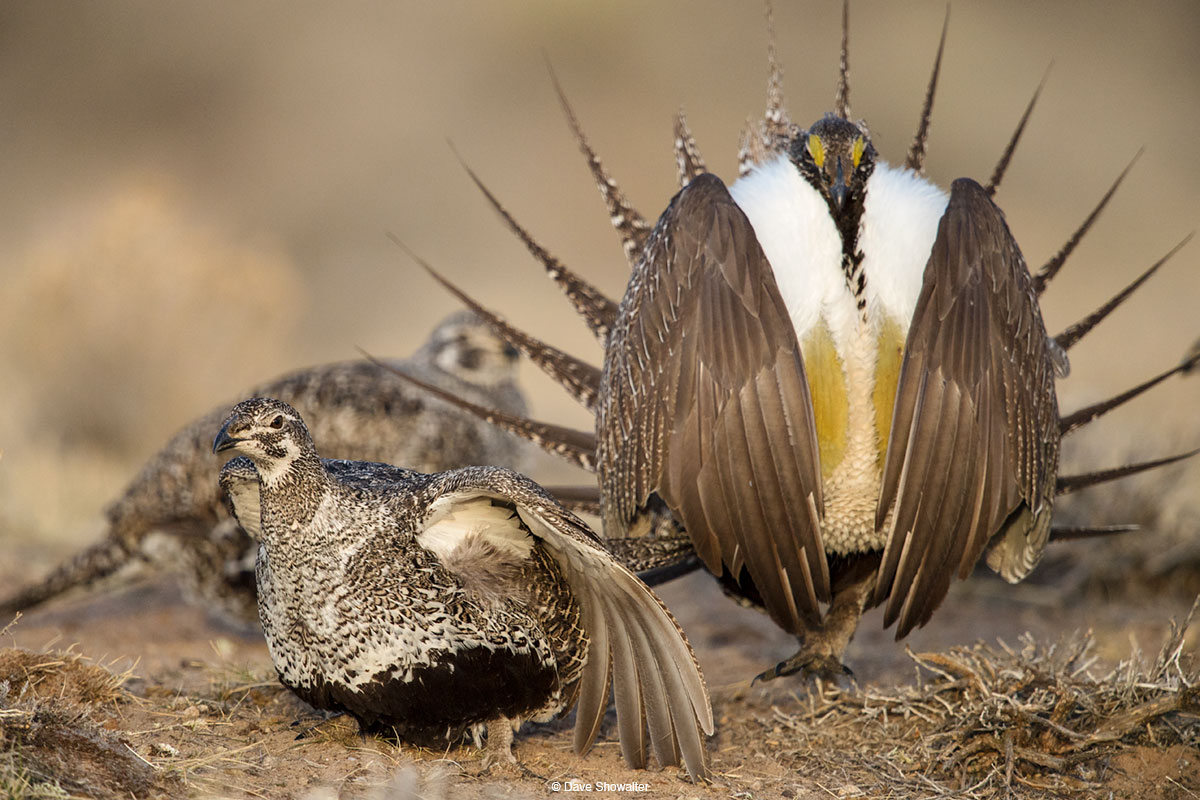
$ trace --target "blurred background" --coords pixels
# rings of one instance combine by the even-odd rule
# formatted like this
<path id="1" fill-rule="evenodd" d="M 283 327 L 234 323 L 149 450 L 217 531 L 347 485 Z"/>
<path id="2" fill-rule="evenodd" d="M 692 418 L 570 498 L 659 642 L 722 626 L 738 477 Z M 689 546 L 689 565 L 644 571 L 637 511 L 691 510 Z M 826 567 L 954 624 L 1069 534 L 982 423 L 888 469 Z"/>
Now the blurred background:
<path id="1" fill-rule="evenodd" d="M 163 3 L 143 2 L 3 4 L 0 11 L 0 515 L 5 560 L 66 551 L 171 432 L 255 382 L 312 363 L 356 357 L 358 345 L 380 355 L 406 355 L 455 303 L 384 236 L 388 230 L 493 308 L 574 353 L 598 362 L 601 351 L 538 266 L 498 220 L 457 162 L 448 141 L 543 245 L 612 295 L 620 295 L 629 269 L 555 98 L 546 64 L 552 64 L 595 148 L 635 205 L 653 220 L 676 189 L 671 128 L 674 111 L 683 106 L 710 169 L 732 181 L 739 129 L 763 108 L 767 69 L 763 7 L 758 2 L 359 2 Z M 997 198 L 1032 267 L 1056 252 L 1140 147 L 1146 151 L 1104 216 L 1042 301 L 1053 334 L 1096 306 L 1180 240 L 1200 222 L 1200 3 L 1018 3 L 955 1 L 929 144 L 928 175 L 943 186 L 962 174 L 986 181 L 1033 90 L 1053 61 L 1043 96 Z M 1200 332 L 1200 244 L 1193 243 L 1123 309 L 1072 352 L 1073 372 L 1059 392 L 1067 411 L 1174 364 Z M 882 157 L 902 161 L 913 133 L 946 8 L 944 2 L 856 2 L 851 9 L 851 110 L 868 121 Z M 806 126 L 833 105 L 840 35 L 840 2 L 777 2 L 774 16 L 792 120 Z M 1111 459 L 1200 444 L 1200 384 L 1178 381 L 1105 420 L 1079 447 Z M 578 426 L 591 422 L 562 392 L 526 365 L 524 377 L 537 417 Z"/>

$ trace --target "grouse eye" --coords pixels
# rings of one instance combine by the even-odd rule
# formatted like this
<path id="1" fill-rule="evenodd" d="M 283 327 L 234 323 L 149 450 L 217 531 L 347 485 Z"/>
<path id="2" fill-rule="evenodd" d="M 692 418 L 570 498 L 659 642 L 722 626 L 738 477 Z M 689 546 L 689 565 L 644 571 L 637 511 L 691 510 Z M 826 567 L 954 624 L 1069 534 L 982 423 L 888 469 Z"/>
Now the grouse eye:
<path id="1" fill-rule="evenodd" d="M 280 429 L 283 427 L 284 419 L 282 415 L 278 415 L 270 422 L 270 427 L 274 429 Z"/>
<path id="2" fill-rule="evenodd" d="M 469 348 L 459 352 L 458 362 L 461 367 L 468 370 L 474 370 L 479 368 L 482 364 L 484 354 L 477 348 Z"/>

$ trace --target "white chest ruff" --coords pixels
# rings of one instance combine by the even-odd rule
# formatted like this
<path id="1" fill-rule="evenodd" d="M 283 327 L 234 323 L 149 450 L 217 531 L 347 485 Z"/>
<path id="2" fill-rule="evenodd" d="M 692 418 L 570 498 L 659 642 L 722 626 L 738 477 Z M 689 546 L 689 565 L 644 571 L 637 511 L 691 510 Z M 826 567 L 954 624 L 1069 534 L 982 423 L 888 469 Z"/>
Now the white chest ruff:
<path id="1" fill-rule="evenodd" d="M 915 173 L 879 162 L 867 185 L 859 237 L 866 296 L 865 314 L 859 310 L 842 268 L 842 241 L 824 200 L 806 181 L 785 156 L 778 156 L 735 183 L 729 190 L 749 219 L 771 267 L 800 343 L 823 327 L 827 329 L 842 369 L 846 409 L 845 449 L 836 467 L 824 482 L 825 515 L 822 534 L 827 551 L 839 554 L 881 548 L 886 535 L 874 527 L 881 474 L 874 394 L 880 332 L 885 322 L 894 322 L 905 336 L 923 282 L 924 272 L 949 195 Z"/>

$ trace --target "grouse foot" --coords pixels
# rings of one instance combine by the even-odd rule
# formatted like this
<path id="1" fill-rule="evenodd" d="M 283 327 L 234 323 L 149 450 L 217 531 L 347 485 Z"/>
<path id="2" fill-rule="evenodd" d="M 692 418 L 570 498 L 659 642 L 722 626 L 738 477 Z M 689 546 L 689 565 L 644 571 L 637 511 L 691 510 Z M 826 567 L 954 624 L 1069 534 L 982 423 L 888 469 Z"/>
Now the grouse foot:
<path id="1" fill-rule="evenodd" d="M 343 717 L 347 716 L 345 711 L 334 712 L 325 712 L 317 709 L 316 714 L 319 721 L 313 724 L 307 725 L 300 730 L 295 737 L 296 741 L 315 738 L 320 735 L 331 735 L 339 725 Z M 295 728 L 305 724 L 306 720 L 296 720 L 290 726 Z"/>
<path id="2" fill-rule="evenodd" d="M 808 677 L 821 678 L 834 682 L 845 677 L 853 678 L 853 674 L 842 662 L 842 657 L 856 630 L 867 600 L 874 586 L 875 577 L 873 572 L 867 572 L 864 576 L 835 591 L 832 602 L 819 628 L 803 633 L 801 650 L 791 657 L 756 676 L 752 682 L 768 681 L 778 677 L 802 673 Z"/>
<path id="3" fill-rule="evenodd" d="M 821 652 L 819 648 L 802 647 L 796 654 L 757 675 L 753 680 L 752 684 L 769 681 L 779 677 L 789 676 L 800 673 L 809 678 L 819 678 L 835 683 L 844 676 L 854 680 L 853 672 L 841 662 L 840 658 L 830 653 Z"/>

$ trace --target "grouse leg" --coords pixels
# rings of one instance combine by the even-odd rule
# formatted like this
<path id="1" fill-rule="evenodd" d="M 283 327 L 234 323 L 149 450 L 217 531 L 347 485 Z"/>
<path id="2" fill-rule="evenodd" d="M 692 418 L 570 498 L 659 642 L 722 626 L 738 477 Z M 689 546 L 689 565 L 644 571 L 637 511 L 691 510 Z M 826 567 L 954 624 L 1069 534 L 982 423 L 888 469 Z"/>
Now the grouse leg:
<path id="1" fill-rule="evenodd" d="M 801 637 L 802 647 L 796 654 L 756 676 L 753 682 L 768 681 L 778 677 L 800 673 L 833 681 L 845 675 L 853 678 L 853 674 L 842 662 L 842 657 L 857 628 L 868 598 L 874 589 L 875 574 L 873 570 L 835 592 L 830 606 L 819 628 L 807 632 Z"/>
<path id="2" fill-rule="evenodd" d="M 485 772 L 498 765 L 516 764 L 516 759 L 512 752 L 512 745 L 514 738 L 514 732 L 512 722 L 505 716 L 486 722 L 487 739 L 482 761 Z"/>

